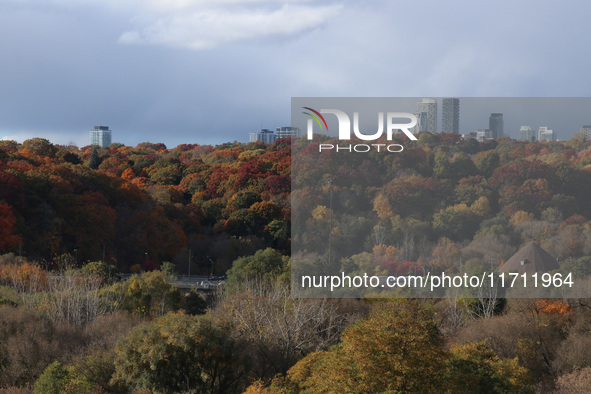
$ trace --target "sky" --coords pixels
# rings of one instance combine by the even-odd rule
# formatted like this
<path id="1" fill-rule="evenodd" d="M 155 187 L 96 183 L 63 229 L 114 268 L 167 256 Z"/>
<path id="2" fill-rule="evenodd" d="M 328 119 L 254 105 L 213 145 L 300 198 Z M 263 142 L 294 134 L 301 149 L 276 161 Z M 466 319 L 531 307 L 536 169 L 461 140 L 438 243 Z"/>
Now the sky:
<path id="1" fill-rule="evenodd" d="M 589 97 L 591 85 L 588 22 L 591 5 L 587 0 L 560 2 L 537 0 L 481 2 L 468 1 L 406 0 L 331 1 L 319 0 L 280 1 L 270 0 L 0 0 L 0 138 L 18 141 L 40 136 L 58 144 L 89 145 L 89 131 L 95 125 L 108 125 L 113 132 L 113 141 L 134 146 L 143 141 L 163 142 L 170 148 L 182 143 L 217 144 L 234 141 L 247 142 L 249 131 L 290 125 L 291 97 Z M 505 130 L 515 138 L 519 130 L 509 130 Z"/>

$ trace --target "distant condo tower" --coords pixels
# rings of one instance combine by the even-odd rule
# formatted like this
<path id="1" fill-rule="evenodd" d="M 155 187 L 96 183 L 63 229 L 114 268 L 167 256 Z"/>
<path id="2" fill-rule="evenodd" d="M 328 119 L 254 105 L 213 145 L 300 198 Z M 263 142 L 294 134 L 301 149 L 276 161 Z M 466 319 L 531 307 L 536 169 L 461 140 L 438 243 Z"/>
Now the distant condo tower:
<path id="1" fill-rule="evenodd" d="M 553 130 L 545 126 L 540 126 L 538 132 L 538 138 L 539 142 L 544 140 L 548 142 L 551 141 L 556 141 L 556 132 Z"/>
<path id="2" fill-rule="evenodd" d="M 492 139 L 500 138 L 504 136 L 504 130 L 503 113 L 491 113 L 489 120 L 489 129 L 492 135 Z"/>
<path id="3" fill-rule="evenodd" d="M 425 112 L 415 112 L 414 114 L 417 118 L 417 124 L 413 127 L 410 129 L 411 133 L 415 135 L 422 131 L 427 131 L 428 120 L 427 119 L 427 113 Z"/>
<path id="4" fill-rule="evenodd" d="M 519 139 L 524 141 L 528 141 L 530 142 L 535 141 L 535 134 L 533 130 L 530 126 L 521 126 L 520 131 Z"/>
<path id="5" fill-rule="evenodd" d="M 266 144 L 273 144 L 277 140 L 284 138 L 299 138 L 300 132 L 299 128 L 287 126 L 277 127 L 275 133 L 273 130 L 265 129 L 261 129 L 261 131 L 257 131 L 249 133 L 249 142 L 256 142 L 260 141 Z"/>
<path id="6" fill-rule="evenodd" d="M 460 105 L 459 98 L 443 98 L 442 103 L 442 133 L 459 133 L 459 117 Z"/>
<path id="7" fill-rule="evenodd" d="M 591 139 L 591 125 L 583 125 L 580 131 L 584 136 L 586 140 L 587 140 Z"/>
<path id="8" fill-rule="evenodd" d="M 418 113 L 426 113 L 427 123 L 426 128 L 424 125 L 422 126 L 423 130 L 433 133 L 437 133 L 437 101 L 434 99 L 422 99 L 422 101 L 418 103 Z"/>
<path id="9" fill-rule="evenodd" d="M 276 140 L 276 136 L 273 130 L 266 129 L 262 129 L 259 131 L 249 133 L 249 142 L 255 142 L 260 141 L 266 144 L 273 144 Z"/>
<path id="10" fill-rule="evenodd" d="M 111 141 L 112 133 L 108 126 L 94 126 L 94 129 L 90 131 L 90 137 L 91 145 L 97 145 L 101 147 L 106 147 L 111 145 Z"/>
<path id="11" fill-rule="evenodd" d="M 282 126 L 284 127 L 278 127 L 277 126 L 275 136 L 276 134 L 276 139 L 289 138 L 299 138 L 300 134 L 300 129 L 296 127 L 286 126 Z"/>

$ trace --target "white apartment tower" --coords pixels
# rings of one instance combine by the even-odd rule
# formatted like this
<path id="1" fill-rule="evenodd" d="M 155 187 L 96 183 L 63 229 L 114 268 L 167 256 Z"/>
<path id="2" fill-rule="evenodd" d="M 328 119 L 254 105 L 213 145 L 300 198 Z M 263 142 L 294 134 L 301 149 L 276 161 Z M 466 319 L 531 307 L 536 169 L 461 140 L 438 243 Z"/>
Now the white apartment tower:
<path id="1" fill-rule="evenodd" d="M 552 129 L 548 129 L 548 127 L 543 126 L 545 127 L 540 127 L 538 133 L 538 140 L 541 141 L 546 140 L 547 142 L 552 141 L 556 141 L 556 134 Z"/>
<path id="2" fill-rule="evenodd" d="M 106 147 L 111 145 L 112 133 L 108 126 L 94 126 L 94 129 L 90 131 L 90 137 L 91 145 L 97 145 L 101 147 Z"/>
<path id="3" fill-rule="evenodd" d="M 492 132 L 488 129 L 480 129 L 476 131 L 476 139 L 481 142 L 488 140 L 494 139 Z"/>
<path id="4" fill-rule="evenodd" d="M 591 125 L 583 125 L 580 131 L 584 136 L 584 137 L 586 140 L 590 140 L 591 138 Z"/>
<path id="5" fill-rule="evenodd" d="M 521 126 L 519 136 L 519 140 L 528 141 L 536 140 L 535 139 L 535 135 L 533 129 L 529 126 Z"/>
<path id="6" fill-rule="evenodd" d="M 276 140 L 276 136 L 273 130 L 265 129 L 261 129 L 260 131 L 254 132 L 249 133 L 249 142 L 255 142 L 260 141 L 266 144 L 273 144 Z"/>

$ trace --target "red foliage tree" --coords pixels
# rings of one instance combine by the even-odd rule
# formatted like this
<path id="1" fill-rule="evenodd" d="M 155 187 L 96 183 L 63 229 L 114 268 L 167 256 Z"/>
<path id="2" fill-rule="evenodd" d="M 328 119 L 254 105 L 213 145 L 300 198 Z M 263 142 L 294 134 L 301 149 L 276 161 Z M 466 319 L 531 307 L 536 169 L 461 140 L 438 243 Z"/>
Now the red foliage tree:
<path id="1" fill-rule="evenodd" d="M 21 238 L 15 234 L 16 226 L 16 219 L 13 213 L 10 205 L 0 202 L 0 252 L 7 252 L 11 250 L 16 247 L 21 240 Z"/>

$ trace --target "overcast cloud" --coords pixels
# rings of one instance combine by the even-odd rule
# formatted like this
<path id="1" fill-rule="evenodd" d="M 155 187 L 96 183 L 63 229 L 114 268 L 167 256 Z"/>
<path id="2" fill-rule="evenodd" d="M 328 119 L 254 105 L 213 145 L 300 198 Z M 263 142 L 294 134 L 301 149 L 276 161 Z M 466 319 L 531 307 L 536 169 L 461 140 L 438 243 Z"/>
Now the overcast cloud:
<path id="1" fill-rule="evenodd" d="M 224 44 L 276 37 L 292 37 L 322 26 L 342 8 L 337 5 L 319 6 L 288 3 L 277 6 L 276 1 L 260 1 L 256 8 L 252 8 L 233 4 L 238 2 L 224 2 L 214 5 L 205 5 L 203 9 L 195 6 L 187 7 L 177 6 L 162 12 L 159 7 L 156 12 L 149 12 L 147 16 L 135 19 L 133 25 L 140 25 L 139 29 L 124 32 L 118 42 L 125 44 L 152 44 L 197 50 L 214 48 Z M 250 7 L 255 2 L 246 2 Z"/>
<path id="2" fill-rule="evenodd" d="M 483 3 L 470 1 L 336 1 L 210 0 L 3 0 L 0 5 L 0 137 L 22 140 L 37 136 L 61 143 L 73 142 L 81 146 L 88 144 L 88 131 L 95 125 L 110 125 L 116 141 L 134 145 L 142 141 L 163 142 L 170 148 L 180 143 L 221 143 L 234 140 L 247 141 L 248 133 L 261 127 L 270 128 L 290 124 L 290 99 L 294 96 L 415 96 L 420 97 L 469 96 L 588 96 L 590 86 L 587 18 L 591 7 L 585 0 L 560 3 L 533 1 Z M 515 137 L 518 130 L 506 130 Z"/>

